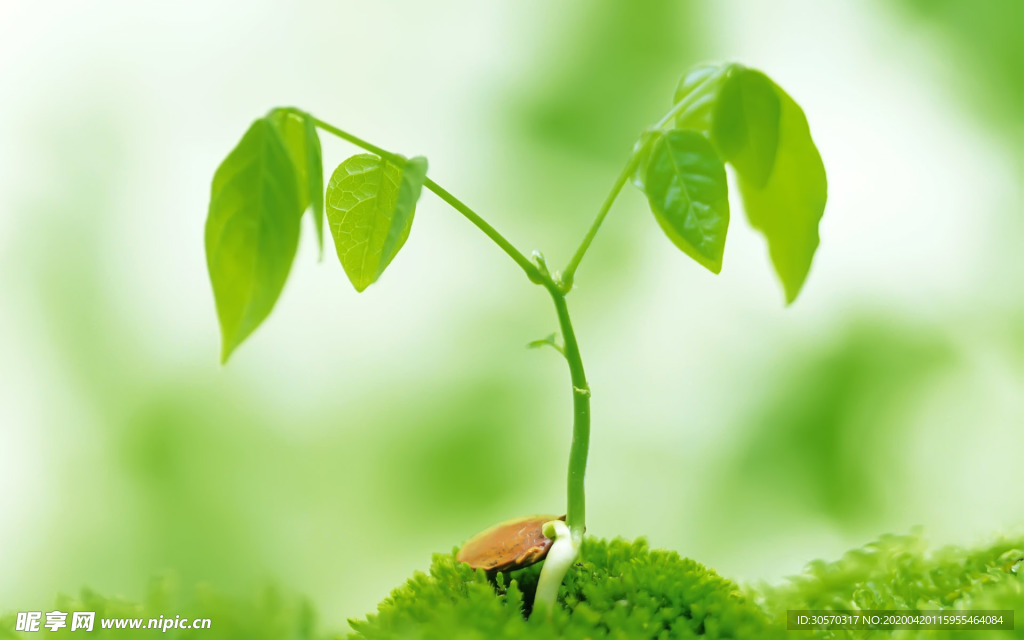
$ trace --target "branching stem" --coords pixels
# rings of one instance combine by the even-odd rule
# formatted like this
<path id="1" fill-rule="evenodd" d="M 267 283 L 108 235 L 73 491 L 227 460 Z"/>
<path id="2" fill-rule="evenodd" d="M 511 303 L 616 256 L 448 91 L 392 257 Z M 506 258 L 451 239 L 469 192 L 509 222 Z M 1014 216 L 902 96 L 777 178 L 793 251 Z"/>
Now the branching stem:
<path id="1" fill-rule="evenodd" d="M 585 530 L 585 474 L 589 445 L 590 423 L 590 393 L 577 340 L 571 321 L 566 301 L 567 288 L 552 277 L 541 255 L 535 253 L 535 262 L 528 259 L 503 236 L 468 206 L 428 177 L 423 185 L 468 219 L 517 263 L 531 280 L 545 287 L 552 297 L 564 342 L 564 354 L 569 365 L 573 399 L 574 417 L 567 486 L 567 516 L 565 525 L 571 534 L 571 549 L 578 549 Z M 402 156 L 387 151 L 330 124 L 298 110 L 292 110 L 297 114 L 309 116 L 317 127 L 396 164 L 406 162 Z M 621 175 L 594 225 L 567 271 L 570 281 L 572 274 L 616 196 L 636 167 L 638 153 L 633 158 Z"/>

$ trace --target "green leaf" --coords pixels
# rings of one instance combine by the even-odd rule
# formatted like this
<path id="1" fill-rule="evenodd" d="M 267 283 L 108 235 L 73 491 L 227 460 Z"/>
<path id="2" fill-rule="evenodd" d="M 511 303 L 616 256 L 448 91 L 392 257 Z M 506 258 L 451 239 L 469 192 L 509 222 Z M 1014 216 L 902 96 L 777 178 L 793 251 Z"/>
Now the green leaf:
<path id="1" fill-rule="evenodd" d="M 676 105 L 685 100 L 687 104 L 676 118 L 676 126 L 706 132 L 721 157 L 735 168 L 748 221 L 766 237 L 773 265 L 784 287 L 787 303 L 795 300 L 808 274 L 819 241 L 818 227 L 827 197 L 827 181 L 822 160 L 813 142 L 803 111 L 781 88 L 761 72 L 735 64 L 698 66 L 683 78 L 675 95 Z"/>
<path id="2" fill-rule="evenodd" d="M 564 356 L 565 356 L 565 348 L 560 344 L 558 335 L 557 333 L 553 333 L 544 338 L 531 341 L 525 346 L 532 349 L 541 348 L 545 346 L 550 346 L 556 350 Z"/>
<path id="3" fill-rule="evenodd" d="M 710 130 L 714 105 L 728 69 L 728 65 L 712 64 L 702 64 L 693 68 L 681 79 L 674 96 L 673 105 L 673 112 L 678 111 L 673 119 L 668 116 L 657 126 L 643 132 L 635 144 L 632 151 L 637 165 L 630 180 L 640 190 L 645 190 L 646 172 L 654 141 L 667 130 L 678 129 L 692 129 L 708 134 Z"/>
<path id="4" fill-rule="evenodd" d="M 647 165 L 644 190 L 657 221 L 673 243 L 696 261 L 716 274 L 720 273 L 729 219 L 728 191 L 724 165 L 709 141 L 701 133 L 691 130 L 672 130 L 661 135 L 654 143 Z"/>
<path id="5" fill-rule="evenodd" d="M 711 138 L 722 157 L 736 168 L 737 172 L 754 186 L 763 187 L 771 174 L 778 146 L 781 102 L 774 83 L 760 72 L 737 65 L 731 65 L 715 102 L 711 132 Z"/>
<path id="6" fill-rule="evenodd" d="M 305 129 L 303 117 L 286 109 L 274 109 L 267 115 L 267 119 L 274 127 L 287 152 L 288 157 L 294 168 L 296 179 L 298 201 L 303 212 L 309 205 L 309 192 Z"/>
<path id="7" fill-rule="evenodd" d="M 313 120 L 308 114 L 289 109 L 275 109 L 267 116 L 277 129 L 295 169 L 300 204 L 303 211 L 310 207 L 321 257 L 323 249 L 323 196 L 324 190 L 321 145 Z"/>
<path id="8" fill-rule="evenodd" d="M 697 66 L 683 77 L 676 91 L 674 104 L 687 103 L 674 120 L 676 128 L 697 130 L 707 135 L 723 159 L 735 167 L 758 185 L 763 185 L 771 171 L 778 142 L 780 103 L 773 84 L 764 74 L 735 63 L 719 64 L 708 64 Z"/>
<path id="9" fill-rule="evenodd" d="M 372 154 L 360 154 L 349 158 L 339 165 L 330 179 L 326 195 L 327 216 L 339 259 L 353 286 L 360 292 L 377 280 L 405 242 L 410 232 L 416 204 L 426 173 L 426 159 L 414 158 L 401 167 Z"/>
<path id="10" fill-rule="evenodd" d="M 294 168 L 276 127 L 266 117 L 254 122 L 238 144 L 218 168 L 214 176 L 205 234 L 206 255 L 222 336 L 222 362 L 226 362 L 231 353 L 269 315 L 285 283 L 297 248 L 301 210 Z"/>
<path id="11" fill-rule="evenodd" d="M 819 242 L 818 226 L 827 200 L 827 178 L 821 157 L 812 139 L 806 118 L 801 108 L 777 85 L 759 72 L 746 70 L 742 87 L 744 96 L 757 95 L 743 110 L 748 113 L 759 103 L 762 114 L 745 117 L 746 146 L 735 146 L 744 136 L 728 134 L 715 136 L 722 148 L 735 149 L 731 162 L 737 170 L 741 195 L 748 221 L 766 237 L 772 262 L 784 288 L 787 305 L 795 300 L 806 279 Z M 777 99 L 779 111 L 777 133 L 766 117 L 773 108 L 765 93 L 770 88 Z M 777 138 L 777 147 L 769 164 L 767 150 L 773 138 Z"/>
<path id="12" fill-rule="evenodd" d="M 382 261 L 378 268 L 377 278 L 405 241 L 426 176 L 428 165 L 427 159 L 421 156 L 416 156 L 406 161 L 402 170 L 397 199 L 396 203 L 381 252 L 382 256 L 390 256 L 386 262 Z"/>

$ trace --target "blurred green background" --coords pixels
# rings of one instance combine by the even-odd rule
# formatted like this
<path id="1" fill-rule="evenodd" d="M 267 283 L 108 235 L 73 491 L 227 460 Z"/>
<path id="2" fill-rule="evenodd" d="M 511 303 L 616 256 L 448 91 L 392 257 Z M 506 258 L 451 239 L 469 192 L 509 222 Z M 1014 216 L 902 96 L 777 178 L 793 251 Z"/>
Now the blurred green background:
<path id="1" fill-rule="evenodd" d="M 212 172 L 252 119 L 273 106 L 295 104 L 396 152 L 429 156 L 432 176 L 481 212 L 523 249 L 542 248 L 551 262 L 563 264 L 599 205 L 638 133 L 665 112 L 679 75 L 699 60 L 730 59 L 764 69 L 803 105 L 829 172 L 830 190 L 818 256 L 800 300 L 785 310 L 761 239 L 735 215 L 722 276 L 711 276 L 665 240 L 639 193 L 625 193 L 580 270 L 571 303 L 594 395 L 588 530 L 598 536 L 644 536 L 741 580 L 775 579 L 884 533 L 921 524 L 934 543 L 970 543 L 1024 523 L 1024 116 L 1024 6 L 1016 0 L 711 2 L 586 0 L 493 2 L 42 2 L 0 3 L 0 596 L 2 610 L 38 609 L 85 584 L 103 592 L 138 596 L 150 576 L 166 571 L 229 591 L 271 581 L 308 594 L 332 628 L 366 612 L 428 558 L 502 518 L 562 510 L 571 413 L 567 371 L 554 353 L 522 346 L 556 329 L 550 304 L 487 239 L 430 194 L 423 195 L 410 241 L 380 283 L 357 296 L 330 251 L 320 265 L 307 227 L 288 286 L 269 320 L 222 369 L 201 237 Z M 355 150 L 325 138 L 327 171 Z"/>

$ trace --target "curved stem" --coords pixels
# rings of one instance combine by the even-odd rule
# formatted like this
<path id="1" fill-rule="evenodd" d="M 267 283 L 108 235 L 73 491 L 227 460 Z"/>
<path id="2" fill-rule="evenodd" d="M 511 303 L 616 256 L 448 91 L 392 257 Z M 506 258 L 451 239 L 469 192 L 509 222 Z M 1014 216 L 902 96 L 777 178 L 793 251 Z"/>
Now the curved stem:
<path id="1" fill-rule="evenodd" d="M 568 472 L 566 525 L 571 542 L 564 555 L 574 558 L 585 532 L 585 475 L 589 445 L 590 423 L 590 393 L 579 349 L 564 295 L 571 286 L 572 276 L 619 192 L 634 170 L 641 154 L 638 149 L 633 154 L 606 200 L 590 230 L 569 265 L 561 282 L 556 282 L 549 273 L 541 255 L 536 253 L 536 263 L 530 261 L 503 236 L 469 207 L 428 177 L 423 185 L 463 215 L 514 260 L 532 281 L 543 285 L 552 296 L 564 341 L 564 354 L 569 365 L 573 394 L 574 420 Z M 317 127 L 396 164 L 405 163 L 404 158 L 383 149 L 298 109 L 290 109 L 295 113 L 311 118 Z M 561 583 L 562 570 L 556 582 Z"/>
<path id="2" fill-rule="evenodd" d="M 579 554 L 579 544 L 575 540 L 566 524 L 558 519 L 544 524 L 542 533 L 553 541 L 542 568 L 538 581 L 531 615 L 541 615 L 550 620 L 555 609 L 558 593 L 567 572 Z"/>
<path id="3" fill-rule="evenodd" d="M 637 167 L 641 156 L 639 152 L 634 152 L 613 185 L 581 243 L 562 273 L 560 290 L 565 293 L 571 290 L 575 272 L 590 246 L 600 227 L 622 189 Z"/>
<path id="4" fill-rule="evenodd" d="M 590 391 L 586 378 L 578 344 L 571 321 L 564 293 L 554 281 L 548 279 L 544 284 L 551 294 L 557 313 L 564 342 L 565 356 L 569 365 L 573 394 L 574 417 L 567 486 L 567 512 L 566 523 L 571 532 L 574 543 L 578 546 L 582 539 L 585 529 L 585 474 L 589 447 L 590 425 Z"/>
<path id="5" fill-rule="evenodd" d="M 501 234 L 465 204 L 431 179 L 427 177 L 423 185 L 459 212 L 478 228 L 493 241 L 518 264 L 533 282 L 540 283 L 541 277 L 537 267 L 520 252 Z"/>
<path id="6" fill-rule="evenodd" d="M 660 130 L 670 123 L 678 116 L 684 120 L 689 109 L 697 104 L 702 95 L 702 91 L 716 81 L 725 71 L 721 70 L 713 73 L 699 83 L 682 99 L 673 106 L 654 126 L 647 130 L 633 151 L 628 161 L 613 185 L 581 243 L 562 273 L 559 288 L 564 294 L 571 290 L 575 272 L 587 251 L 607 215 L 629 177 L 633 174 L 651 142 L 652 138 L 648 133 Z"/>
<path id="7" fill-rule="evenodd" d="M 310 114 L 304 114 L 311 118 L 316 126 L 363 149 L 375 154 L 395 164 L 400 164 L 405 160 L 398 156 L 343 130 L 315 117 Z M 304 112 L 298 111 L 300 115 Z"/>
<path id="8" fill-rule="evenodd" d="M 423 185 L 460 213 L 479 229 L 513 259 L 533 282 L 541 283 L 541 276 L 537 268 L 500 233 L 464 203 L 431 179 L 427 177 Z M 313 116 L 295 109 L 293 112 L 309 117 L 317 127 L 372 153 L 394 164 L 402 165 L 406 160 L 397 154 L 389 152 L 358 137 Z"/>

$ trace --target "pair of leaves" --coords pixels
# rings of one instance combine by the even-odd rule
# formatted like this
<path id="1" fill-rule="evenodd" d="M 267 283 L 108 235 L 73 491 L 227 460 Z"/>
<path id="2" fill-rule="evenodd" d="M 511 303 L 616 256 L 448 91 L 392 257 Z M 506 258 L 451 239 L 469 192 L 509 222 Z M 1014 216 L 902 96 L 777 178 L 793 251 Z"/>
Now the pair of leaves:
<path id="1" fill-rule="evenodd" d="M 311 210 L 322 256 L 325 203 L 321 147 L 312 116 L 293 109 L 276 109 L 254 123 L 215 172 L 205 233 L 206 255 L 222 336 L 222 363 L 266 319 L 280 296 L 296 253 L 302 212 Z M 348 158 L 335 171 L 326 192 L 326 213 L 339 258 L 357 292 L 376 281 L 408 238 L 417 201 L 426 178 L 427 163 L 424 158 L 386 160 L 368 153 Z"/>
<path id="2" fill-rule="evenodd" d="M 825 171 L 802 110 L 782 89 L 761 72 L 733 64 L 698 67 L 683 78 L 676 93 L 677 114 L 671 130 L 649 133 L 641 142 L 641 162 L 634 182 L 645 191 L 656 219 L 674 244 L 714 273 L 720 272 L 729 220 L 729 209 L 724 165 L 726 161 L 735 168 L 747 218 L 768 240 L 770 257 L 784 287 L 787 303 L 794 301 L 805 280 L 819 241 L 818 224 L 823 212 L 827 192 Z"/>
<path id="3" fill-rule="evenodd" d="M 225 362 L 236 347 L 261 324 L 273 308 L 287 279 L 297 248 L 301 215 L 311 202 L 316 226 L 322 229 L 322 172 L 319 140 L 308 116 L 277 110 L 254 122 L 236 146 L 218 168 L 214 176 L 205 234 L 206 255 L 222 337 L 221 361 Z"/>

